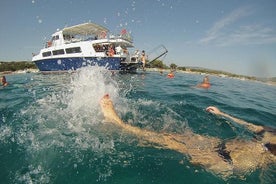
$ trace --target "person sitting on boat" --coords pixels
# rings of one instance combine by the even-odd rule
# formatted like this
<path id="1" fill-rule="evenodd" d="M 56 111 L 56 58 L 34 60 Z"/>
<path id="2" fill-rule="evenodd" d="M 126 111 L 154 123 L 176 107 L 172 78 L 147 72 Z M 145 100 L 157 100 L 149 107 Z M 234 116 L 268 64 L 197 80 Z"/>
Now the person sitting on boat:
<path id="1" fill-rule="evenodd" d="M 117 54 L 122 55 L 122 47 L 120 45 L 116 47 L 115 50 Z"/>
<path id="2" fill-rule="evenodd" d="M 3 85 L 4 87 L 8 85 L 9 84 L 6 80 L 6 78 L 7 77 L 3 76 L 1 78 L 2 87 Z"/>
<path id="3" fill-rule="evenodd" d="M 112 45 L 109 45 L 108 54 L 109 57 L 113 57 L 115 53 L 115 52 Z"/>
<path id="4" fill-rule="evenodd" d="M 221 177 L 225 180 L 234 176 L 242 178 L 246 175 L 258 169 L 264 169 L 270 165 L 276 164 L 276 129 L 263 127 L 264 126 L 256 125 L 234 117 L 222 112 L 218 108 L 211 106 L 206 108 L 207 111 L 213 114 L 223 116 L 243 126 L 254 133 L 259 138 L 254 140 L 245 140 L 233 139 L 225 141 L 215 137 L 196 134 L 189 129 L 181 134 L 174 133 L 156 132 L 131 125 L 123 122 L 114 109 L 113 103 L 108 94 L 107 94 L 102 97 L 100 103 L 101 109 L 106 121 L 123 129 L 125 133 L 133 134 L 139 138 L 143 143 L 143 145 L 147 145 L 159 148 L 168 149 L 187 155 L 191 163 L 202 166 L 208 171 Z"/>
<path id="5" fill-rule="evenodd" d="M 207 77 L 206 75 L 203 79 L 202 83 L 198 84 L 196 87 L 202 88 L 206 88 L 206 89 L 210 88 L 211 84 L 210 83 L 208 75 Z"/>
<path id="6" fill-rule="evenodd" d="M 123 52 L 125 55 L 129 55 L 128 49 L 125 47 L 123 48 Z"/>

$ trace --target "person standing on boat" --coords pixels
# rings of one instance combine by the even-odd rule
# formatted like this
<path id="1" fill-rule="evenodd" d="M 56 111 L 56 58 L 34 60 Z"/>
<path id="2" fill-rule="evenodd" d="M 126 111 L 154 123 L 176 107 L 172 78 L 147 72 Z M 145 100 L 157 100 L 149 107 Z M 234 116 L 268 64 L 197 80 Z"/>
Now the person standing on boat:
<path id="1" fill-rule="evenodd" d="M 142 66 L 143 70 L 145 70 L 146 61 L 146 57 L 145 52 L 143 49 L 142 52 L 141 56 Z"/>
<path id="2" fill-rule="evenodd" d="M 122 55 L 122 47 L 120 45 L 115 48 L 116 54 Z"/>

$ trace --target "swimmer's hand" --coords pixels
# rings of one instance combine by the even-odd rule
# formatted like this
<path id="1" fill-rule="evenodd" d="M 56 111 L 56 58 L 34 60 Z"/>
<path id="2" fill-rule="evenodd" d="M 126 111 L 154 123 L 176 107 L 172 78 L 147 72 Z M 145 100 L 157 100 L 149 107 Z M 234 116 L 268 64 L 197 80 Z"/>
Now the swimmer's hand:
<path id="1" fill-rule="evenodd" d="M 221 111 L 216 107 L 212 106 L 210 106 L 206 108 L 206 111 L 216 115 L 224 116 L 222 117 L 228 118 L 233 121 L 237 123 L 238 124 L 245 126 L 245 127 L 253 132 L 258 133 L 262 131 L 263 129 L 264 131 L 264 127 L 259 125 L 255 125 L 251 123 L 247 122 L 243 120 L 230 115 Z"/>
<path id="2" fill-rule="evenodd" d="M 210 106 L 206 108 L 206 111 L 216 115 L 223 115 L 223 114 L 217 107 L 213 106 Z"/>

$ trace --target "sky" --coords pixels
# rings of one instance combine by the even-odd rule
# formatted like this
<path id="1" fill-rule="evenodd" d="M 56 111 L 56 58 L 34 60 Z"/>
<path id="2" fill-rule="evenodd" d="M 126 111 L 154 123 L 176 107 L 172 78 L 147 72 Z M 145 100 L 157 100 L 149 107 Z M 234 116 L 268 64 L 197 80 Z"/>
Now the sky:
<path id="1" fill-rule="evenodd" d="M 87 22 L 93 22 L 104 26 L 114 33 L 118 33 L 124 28 L 133 36 L 135 48 L 149 53 L 162 44 L 168 49 L 168 55 L 162 60 L 168 66 L 173 63 L 179 66 L 198 67 L 225 71 L 238 74 L 261 77 L 276 77 L 276 0 L 271 0 L 0 0 L 0 61 L 30 61 L 33 53 L 38 53 L 44 44 L 57 29 Z"/>

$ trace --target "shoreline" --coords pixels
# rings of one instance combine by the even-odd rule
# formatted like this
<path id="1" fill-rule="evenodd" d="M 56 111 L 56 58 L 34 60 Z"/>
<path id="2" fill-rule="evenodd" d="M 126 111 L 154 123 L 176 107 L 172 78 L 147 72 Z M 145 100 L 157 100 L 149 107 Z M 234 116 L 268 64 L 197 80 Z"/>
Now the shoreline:
<path id="1" fill-rule="evenodd" d="M 256 79 L 250 79 L 250 78 L 246 76 L 242 77 L 237 77 L 231 76 L 224 74 L 218 74 L 205 72 L 189 71 L 177 70 L 174 72 L 179 73 L 194 74 L 203 75 L 207 75 L 219 77 L 223 78 L 238 79 L 236 80 L 246 81 L 259 82 L 268 85 L 272 86 L 276 86 L 276 81 L 264 81 Z M 161 69 L 161 70 L 157 68 L 147 68 L 146 71 L 155 72 L 159 72 L 161 71 L 169 73 L 172 70 L 168 69 Z"/>
<path id="2" fill-rule="evenodd" d="M 219 73 L 217 74 L 210 72 L 211 73 L 205 72 L 191 71 L 175 70 L 176 73 L 196 74 L 199 75 L 209 75 L 218 77 L 235 79 L 245 81 L 259 82 L 264 84 L 272 86 L 276 86 L 276 81 L 264 81 L 256 79 L 250 79 L 250 78 L 245 76 L 243 77 L 238 77 L 230 76 L 225 74 Z M 37 69 L 26 69 L 26 70 L 8 71 L 0 72 L 0 75 L 9 75 L 18 74 L 33 73 L 37 73 L 41 72 Z M 172 70 L 168 69 L 148 68 L 146 68 L 146 71 L 151 72 L 164 72 L 168 73 Z"/>
<path id="3" fill-rule="evenodd" d="M 39 70 L 37 69 L 27 69 L 25 70 L 10 71 L 6 71 L 0 72 L 0 75 L 4 75 L 17 74 L 32 73 L 39 73 Z"/>

